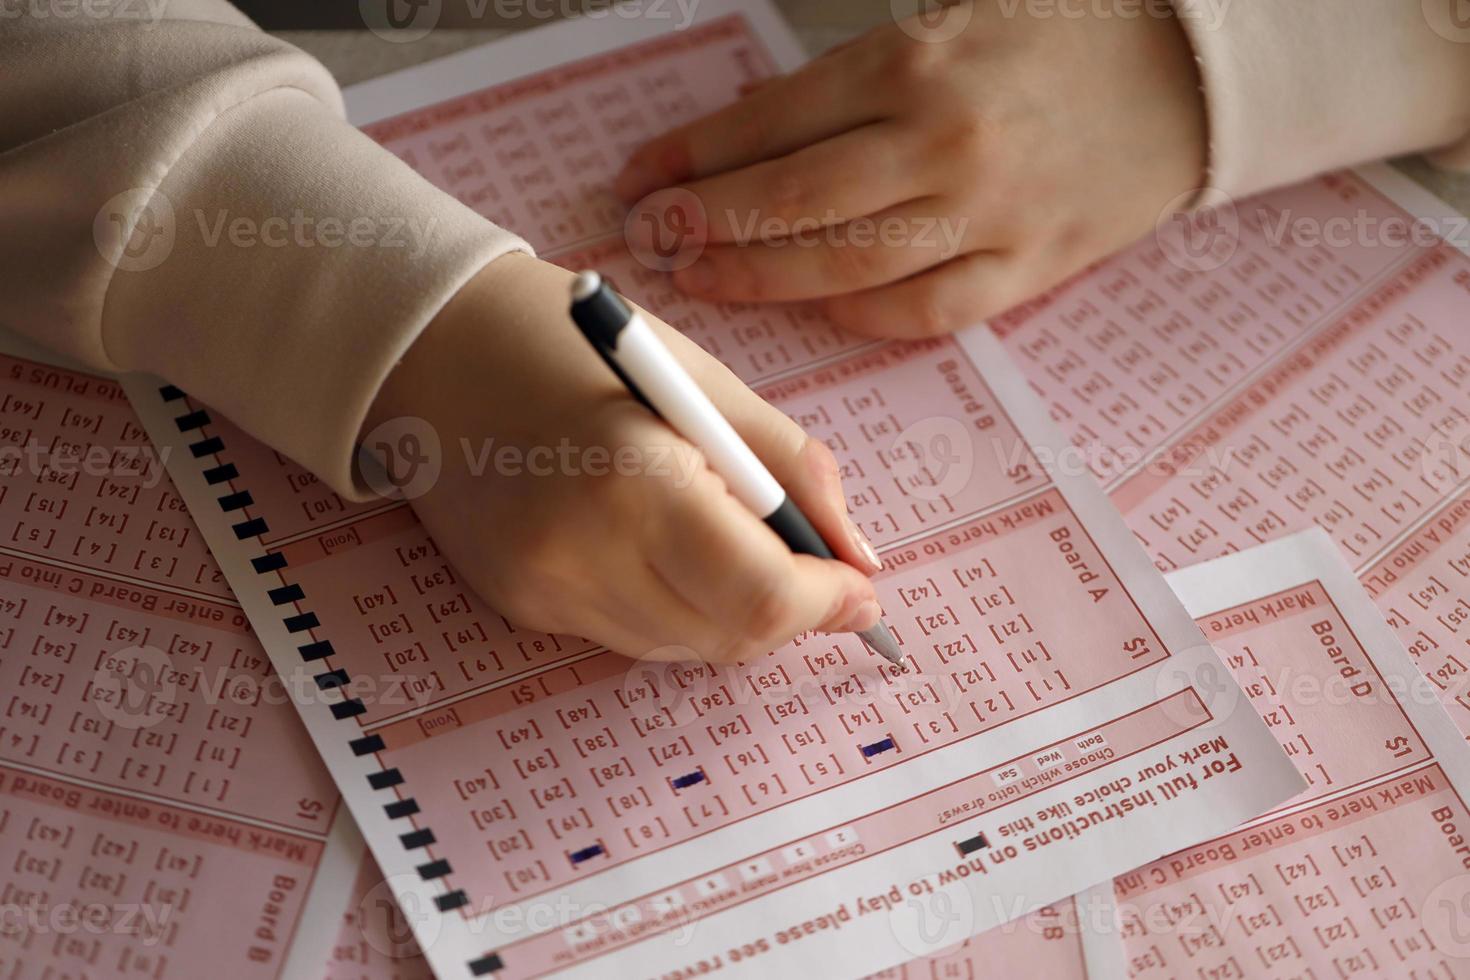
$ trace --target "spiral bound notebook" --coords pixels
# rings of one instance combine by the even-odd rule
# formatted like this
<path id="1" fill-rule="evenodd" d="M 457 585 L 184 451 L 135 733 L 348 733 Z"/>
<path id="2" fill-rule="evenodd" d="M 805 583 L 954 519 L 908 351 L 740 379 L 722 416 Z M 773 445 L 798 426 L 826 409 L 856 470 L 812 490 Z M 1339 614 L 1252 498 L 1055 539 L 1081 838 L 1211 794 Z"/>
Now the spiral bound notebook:
<path id="1" fill-rule="evenodd" d="M 1021 969 L 1050 958 L 1105 975 L 1117 965 L 1108 900 L 1065 896 L 1248 819 L 1299 791 L 1301 780 L 1255 712 L 1214 709 L 1243 702 L 1220 662 L 1089 476 L 1069 471 L 1064 444 L 995 339 L 983 329 L 925 342 L 886 345 L 841 335 L 807 308 L 715 308 L 685 301 L 622 249 L 622 213 L 604 187 L 631 146 L 659 129 L 733 99 L 741 85 L 797 63 L 799 51 L 767 6 L 707 1 L 688 26 L 607 15 L 550 27 L 351 90 L 348 105 L 366 131 L 441 186 L 526 236 L 545 257 L 569 266 L 597 266 L 833 446 L 846 469 L 853 511 L 887 562 L 877 584 L 903 648 L 923 671 L 897 674 L 847 636 L 809 636 L 741 668 L 632 663 L 580 639 L 521 631 L 478 602 L 399 499 L 352 506 L 173 386 L 130 378 L 128 389 L 296 705 L 438 977 L 809 972 L 857 976 L 941 952 L 999 924 L 973 947 Z M 929 445 L 956 450 L 960 471 L 926 469 Z"/>

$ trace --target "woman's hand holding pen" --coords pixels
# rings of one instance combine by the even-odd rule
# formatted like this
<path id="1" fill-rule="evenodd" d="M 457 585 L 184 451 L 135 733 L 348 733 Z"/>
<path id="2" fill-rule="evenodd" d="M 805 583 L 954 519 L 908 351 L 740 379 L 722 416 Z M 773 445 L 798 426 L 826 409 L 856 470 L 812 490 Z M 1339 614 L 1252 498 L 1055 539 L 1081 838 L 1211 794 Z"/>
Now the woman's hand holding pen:
<path id="1" fill-rule="evenodd" d="M 411 503 L 438 545 L 481 596 L 517 626 L 589 637 L 631 657 L 747 661 L 809 630 L 852 631 L 875 626 L 881 613 L 869 575 L 879 568 L 874 553 L 849 518 L 832 453 L 750 390 L 699 347 L 650 316 L 654 329 L 810 518 L 842 562 L 796 555 L 733 497 L 696 451 L 633 399 L 578 333 L 566 313 L 571 273 L 528 256 L 508 254 L 487 266 L 431 323 L 390 377 L 372 408 L 365 432 L 397 417 L 421 418 L 435 428 L 442 446 L 442 471 L 435 484 Z M 509 446 L 514 468 L 496 461 Z"/>
<path id="2" fill-rule="evenodd" d="M 923 336 L 953 331 L 1024 300 L 1149 231 L 1169 205 L 1188 198 L 1201 181 L 1205 160 L 1204 108 L 1188 40 L 1166 4 L 1144 4 L 1129 17 L 1030 12 L 1029 5 L 962 1 L 932 19 L 915 18 L 877 29 L 788 75 L 765 82 L 737 103 L 656 138 L 635 153 L 617 181 L 618 194 L 655 212 L 679 202 L 694 240 L 705 239 L 699 259 L 674 273 L 675 284 L 696 297 L 717 301 L 824 300 L 830 318 L 853 331 L 880 336 Z M 654 235 L 660 215 L 628 223 L 630 237 Z M 687 197 L 652 193 L 675 186 L 694 195 L 701 207 L 690 209 Z"/>
<path id="3" fill-rule="evenodd" d="M 715 300 L 823 299 L 836 322 L 869 334 L 912 335 L 950 331 L 1025 298 L 1150 228 L 1163 205 L 1198 184 L 1204 161 L 1203 111 L 1186 38 L 1171 17 L 1143 16 L 1129 20 L 1005 17 L 995 4 L 961 2 L 934 23 L 909 22 L 873 32 L 785 78 L 772 80 L 735 105 L 655 140 L 636 154 L 617 183 L 620 194 L 635 198 L 677 183 L 699 197 L 708 247 L 674 282 L 697 296 Z M 755 657 L 808 630 L 855 631 L 874 627 L 882 614 L 868 575 L 877 570 L 877 558 L 850 521 L 832 454 L 691 342 L 651 317 L 653 326 L 842 561 L 797 555 L 730 494 L 694 448 L 633 399 L 577 333 L 566 312 L 570 273 L 527 256 L 509 255 L 489 264 L 431 323 L 384 385 L 365 428 L 405 415 L 433 425 L 444 448 L 441 476 L 413 505 L 439 546 L 478 592 L 515 625 L 585 636 L 634 657 L 731 661 Z M 819 230 L 807 248 L 776 235 L 737 245 L 753 217 L 754 227 Z M 851 231 L 859 219 L 916 234 L 861 245 Z M 526 463 L 509 472 L 496 465 L 506 447 Z"/>

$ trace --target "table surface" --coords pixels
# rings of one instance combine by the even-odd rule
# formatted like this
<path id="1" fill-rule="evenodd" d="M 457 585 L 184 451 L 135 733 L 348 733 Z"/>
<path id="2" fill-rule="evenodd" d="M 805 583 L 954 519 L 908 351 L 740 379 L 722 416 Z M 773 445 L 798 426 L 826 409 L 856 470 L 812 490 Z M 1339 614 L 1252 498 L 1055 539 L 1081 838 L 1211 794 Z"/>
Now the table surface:
<path id="1" fill-rule="evenodd" d="M 367 30 L 311 31 L 280 31 L 277 35 L 307 51 L 322 61 L 344 86 L 437 58 L 471 46 L 489 43 L 516 32 L 508 29 L 440 29 L 417 41 L 402 43 L 387 42 Z M 816 53 L 887 20 L 889 4 L 839 0 L 775 0 L 809 52 Z M 1435 170 L 1418 157 L 1392 161 L 1396 167 L 1465 214 L 1470 214 L 1470 175 L 1450 174 Z"/>

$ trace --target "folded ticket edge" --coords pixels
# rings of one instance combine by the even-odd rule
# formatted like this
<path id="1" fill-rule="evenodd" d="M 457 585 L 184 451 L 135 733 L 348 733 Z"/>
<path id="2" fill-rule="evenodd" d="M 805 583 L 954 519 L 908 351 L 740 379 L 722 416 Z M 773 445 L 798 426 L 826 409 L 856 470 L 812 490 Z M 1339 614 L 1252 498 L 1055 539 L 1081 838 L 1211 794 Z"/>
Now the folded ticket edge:
<path id="1" fill-rule="evenodd" d="M 1313 528 L 1273 540 L 1244 551 L 1192 565 L 1166 575 L 1166 579 L 1190 613 L 1202 617 L 1293 588 L 1316 579 L 1321 581 L 1367 654 L 1385 678 L 1397 678 L 1401 687 L 1390 686 L 1402 708 L 1414 721 L 1434 755 L 1457 766 L 1458 782 L 1470 798 L 1470 747 L 1442 705 L 1431 682 L 1417 667 L 1407 649 L 1349 568 L 1333 541 L 1322 528 Z"/>
<path id="2" fill-rule="evenodd" d="M 1470 798 L 1470 748 L 1439 701 L 1432 685 L 1418 668 L 1399 638 L 1363 589 L 1326 531 L 1313 527 L 1234 554 L 1207 560 L 1169 573 L 1164 577 L 1191 615 L 1199 618 L 1247 604 L 1318 580 L 1391 691 L 1463 798 Z M 1098 971 L 1115 970 L 1120 977 L 1128 975 L 1128 952 L 1121 926 L 1110 935 L 1092 935 L 1088 953 L 1098 952 Z M 1350 786 L 1332 795 L 1348 795 L 1357 789 Z M 1261 821 L 1258 817 L 1241 824 L 1244 829 Z M 1318 797 L 1303 806 L 1319 806 L 1324 800 Z M 1100 886 L 1116 901 L 1110 884 Z"/>
<path id="3" fill-rule="evenodd" d="M 1321 528 L 1308 529 L 1230 555 L 1208 560 L 1172 572 L 1165 577 L 1192 615 L 1202 618 L 1318 582 L 1333 606 L 1400 709 L 1462 800 L 1470 798 L 1470 748 L 1439 699 L 1433 684 L 1418 668 L 1405 646 L 1351 570 L 1330 536 Z M 1345 786 L 1241 824 L 1241 830 L 1276 820 L 1355 795 L 1365 786 L 1381 786 L 1393 776 L 1389 773 Z M 1128 951 L 1120 929 L 1118 957 L 1127 963 Z M 1462 950 L 1445 955 L 1464 955 Z"/>

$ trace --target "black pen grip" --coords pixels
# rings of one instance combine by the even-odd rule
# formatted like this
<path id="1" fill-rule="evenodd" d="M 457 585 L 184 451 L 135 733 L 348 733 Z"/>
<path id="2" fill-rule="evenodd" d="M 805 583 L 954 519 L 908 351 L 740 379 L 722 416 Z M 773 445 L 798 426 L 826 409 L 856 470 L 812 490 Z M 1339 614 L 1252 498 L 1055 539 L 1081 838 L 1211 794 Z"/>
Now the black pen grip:
<path id="1" fill-rule="evenodd" d="M 834 559 L 835 555 L 804 514 L 790 497 L 786 496 L 776 510 L 765 518 L 765 522 L 787 545 L 793 553 L 810 555 L 825 559 Z"/>

